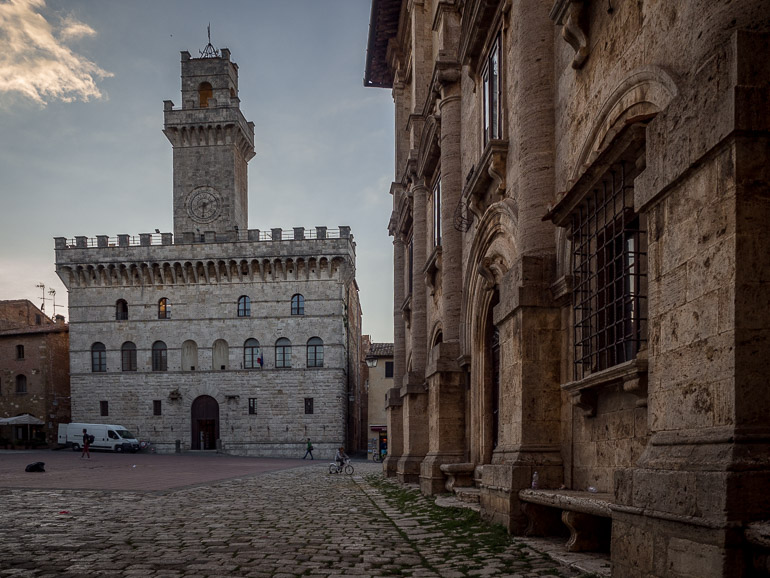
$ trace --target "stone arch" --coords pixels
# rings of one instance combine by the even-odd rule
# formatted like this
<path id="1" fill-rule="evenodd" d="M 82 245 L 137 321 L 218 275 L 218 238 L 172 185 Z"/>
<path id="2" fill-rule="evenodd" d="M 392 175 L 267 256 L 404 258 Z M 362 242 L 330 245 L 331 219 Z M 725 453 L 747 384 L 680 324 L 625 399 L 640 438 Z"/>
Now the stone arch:
<path id="1" fill-rule="evenodd" d="M 679 92 L 674 78 L 662 68 L 652 66 L 638 69 L 623 79 L 606 100 L 600 111 L 592 128 L 583 144 L 570 178 L 570 183 L 574 183 L 580 176 L 594 161 L 601 151 L 607 147 L 624 127 L 653 117 L 666 108 Z"/>

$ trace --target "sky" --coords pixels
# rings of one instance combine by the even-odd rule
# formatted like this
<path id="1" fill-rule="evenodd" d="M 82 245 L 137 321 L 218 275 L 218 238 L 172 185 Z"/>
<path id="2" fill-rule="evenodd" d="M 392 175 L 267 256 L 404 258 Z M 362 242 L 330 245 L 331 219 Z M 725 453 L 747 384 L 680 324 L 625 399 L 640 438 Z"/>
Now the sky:
<path id="1" fill-rule="evenodd" d="M 249 228 L 259 229 L 349 225 L 356 241 L 358 283 L 363 313 L 363 331 L 379 343 L 393 340 L 393 288 L 392 241 L 386 230 L 392 206 L 389 190 L 393 172 L 393 106 L 390 90 L 363 87 L 370 4 L 367 0 L 0 0 L 0 299 L 29 299 L 39 307 L 45 293 L 47 314 L 57 312 L 66 316 L 67 291 L 55 273 L 54 238 L 172 231 L 172 147 L 162 133 L 164 99 L 180 106 L 180 52 L 186 50 L 195 58 L 206 45 L 209 23 L 214 47 L 231 49 L 231 59 L 239 65 L 239 104 L 247 120 L 255 122 L 255 157 L 249 162 Z"/>

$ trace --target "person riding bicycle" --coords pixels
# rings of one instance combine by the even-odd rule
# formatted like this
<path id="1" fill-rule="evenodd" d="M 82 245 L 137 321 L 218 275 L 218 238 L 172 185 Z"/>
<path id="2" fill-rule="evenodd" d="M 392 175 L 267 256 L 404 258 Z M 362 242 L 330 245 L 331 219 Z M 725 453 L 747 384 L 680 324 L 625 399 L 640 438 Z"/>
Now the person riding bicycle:
<path id="1" fill-rule="evenodd" d="M 339 467 L 343 467 L 345 460 L 349 459 L 347 455 L 346 455 L 343 447 L 339 447 L 337 451 L 336 450 L 335 460 Z"/>

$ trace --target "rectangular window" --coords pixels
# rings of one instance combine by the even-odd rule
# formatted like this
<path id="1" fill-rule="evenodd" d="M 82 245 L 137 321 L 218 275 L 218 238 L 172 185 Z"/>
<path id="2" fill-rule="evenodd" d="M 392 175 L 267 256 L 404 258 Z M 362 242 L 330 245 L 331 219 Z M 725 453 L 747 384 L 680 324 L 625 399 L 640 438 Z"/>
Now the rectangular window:
<path id="1" fill-rule="evenodd" d="M 385 364 L 385 377 L 388 378 L 393 378 L 393 372 L 394 362 L 392 361 L 386 361 Z"/>
<path id="2" fill-rule="evenodd" d="M 305 413 L 306 415 L 315 413 L 314 412 L 314 398 L 305 398 L 304 401 L 305 409 Z"/>
<path id="3" fill-rule="evenodd" d="M 620 163 L 609 171 L 602 182 L 589 195 L 572 217 L 574 280 L 573 294 L 575 379 L 579 380 L 591 374 L 633 359 L 646 340 L 647 294 L 647 245 L 645 216 L 633 213 L 633 177 L 627 163 Z"/>
<path id="4" fill-rule="evenodd" d="M 100 401 L 100 415 L 104 417 L 109 415 L 109 410 L 108 401 Z"/>
<path id="5" fill-rule="evenodd" d="M 20 359 L 18 360 L 24 359 L 24 345 L 17 345 L 16 348 L 16 359 Z"/>
<path id="6" fill-rule="evenodd" d="M 441 178 L 439 177 L 434 187 L 433 194 L 433 242 L 436 247 L 441 245 L 442 241 L 441 201 Z"/>
<path id="7" fill-rule="evenodd" d="M 483 117 L 484 147 L 488 144 L 490 140 L 501 138 L 501 85 L 499 72 L 500 46 L 500 35 L 498 34 L 489 52 L 482 75 L 483 85 Z"/>
<path id="8" fill-rule="evenodd" d="M 413 238 L 411 238 L 408 245 L 408 277 L 407 281 L 408 287 L 408 295 L 411 295 L 413 290 L 413 263 L 414 243 Z"/>
<path id="9" fill-rule="evenodd" d="M 162 415 L 162 400 L 153 400 L 153 414 L 154 416 L 158 416 Z"/>
<path id="10" fill-rule="evenodd" d="M 248 411 L 249 415 L 256 415 L 257 413 L 257 398 L 249 398 L 248 405 Z"/>

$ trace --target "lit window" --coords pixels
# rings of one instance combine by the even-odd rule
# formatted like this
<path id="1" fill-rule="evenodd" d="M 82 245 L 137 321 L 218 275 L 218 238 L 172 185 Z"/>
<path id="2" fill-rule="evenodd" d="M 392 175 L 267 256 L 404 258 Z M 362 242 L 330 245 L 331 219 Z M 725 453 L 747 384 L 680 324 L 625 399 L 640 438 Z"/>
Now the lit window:
<path id="1" fill-rule="evenodd" d="M 165 343 L 161 341 L 156 341 L 152 346 L 152 371 L 167 371 L 167 347 Z"/>
<path id="2" fill-rule="evenodd" d="M 314 337 L 307 341 L 307 367 L 323 367 L 323 359 L 324 355 L 323 346 L 323 340 L 317 337 Z"/>
<path id="3" fill-rule="evenodd" d="M 261 368 L 263 364 L 263 360 L 261 354 L 259 341 L 253 338 L 249 338 L 244 344 L 243 361 L 243 365 L 244 369 L 250 369 Z"/>
<path id="4" fill-rule="evenodd" d="M 91 356 L 92 372 L 106 372 L 106 348 L 104 344 L 96 341 L 91 348 Z"/>
<path id="5" fill-rule="evenodd" d="M 483 87 L 483 111 L 484 147 L 491 140 L 501 138 L 501 85 L 499 72 L 500 48 L 500 38 L 498 34 L 490 50 L 482 73 Z"/>
<path id="6" fill-rule="evenodd" d="M 125 342 L 121 348 L 122 371 L 137 371 L 137 352 L 135 344 L 132 342 Z"/>
<path id="7" fill-rule="evenodd" d="M 281 338 L 276 341 L 275 350 L 275 364 L 276 368 L 291 368 L 291 342 L 285 338 Z"/>
<path id="8" fill-rule="evenodd" d="M 169 300 L 166 298 L 160 298 L 158 305 L 158 319 L 171 319 L 171 309 Z"/>
<path id="9" fill-rule="evenodd" d="M 209 99 L 213 98 L 213 89 L 212 85 L 208 82 L 202 82 L 199 86 L 198 90 L 199 94 L 199 106 L 202 108 L 207 108 Z"/>
<path id="10" fill-rule="evenodd" d="M 241 296 L 238 300 L 237 317 L 248 317 L 251 315 L 250 298 L 247 296 Z"/>
<path id="11" fill-rule="evenodd" d="M 303 295 L 299 294 L 295 294 L 291 299 L 291 315 L 304 315 L 304 303 L 305 301 Z"/>

